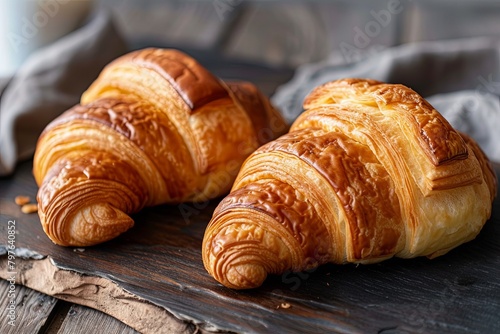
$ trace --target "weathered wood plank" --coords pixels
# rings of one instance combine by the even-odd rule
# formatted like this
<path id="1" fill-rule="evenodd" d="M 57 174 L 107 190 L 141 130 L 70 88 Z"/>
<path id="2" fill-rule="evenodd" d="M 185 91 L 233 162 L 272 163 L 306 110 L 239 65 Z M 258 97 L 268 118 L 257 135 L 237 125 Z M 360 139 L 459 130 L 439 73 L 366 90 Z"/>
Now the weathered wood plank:
<path id="1" fill-rule="evenodd" d="M 61 327 L 67 315 L 72 304 L 68 302 L 62 300 L 58 300 L 51 314 L 49 319 L 40 331 L 40 334 L 58 334 L 59 330 Z"/>
<path id="2" fill-rule="evenodd" d="M 101 312 L 84 306 L 73 304 L 69 310 L 60 329 L 59 329 L 58 334 L 81 334 L 96 333 L 119 334 L 136 334 L 140 333 L 130 327 L 118 321 L 114 318 Z"/>
<path id="3" fill-rule="evenodd" d="M 160 334 L 175 333 L 182 334 L 203 333 L 197 326 L 179 319 L 162 307 L 153 304 L 149 301 L 130 293 L 111 280 L 93 275 L 83 275 L 77 272 L 59 268 L 53 264 L 50 258 L 38 260 L 20 258 L 16 258 L 16 266 L 18 273 L 16 281 L 23 285 L 65 301 L 72 302 L 98 309 L 112 316 L 140 332 Z M 5 257 L 0 257 L 0 278 L 7 278 L 4 268 L 8 265 Z"/>
<path id="4" fill-rule="evenodd" d="M 1 316 L 0 325 L 0 333 L 4 334 L 31 333 L 37 333 L 43 327 L 50 315 L 57 301 L 55 298 L 40 293 L 20 285 L 11 285 L 7 280 L 0 280 L 0 312 Z"/>

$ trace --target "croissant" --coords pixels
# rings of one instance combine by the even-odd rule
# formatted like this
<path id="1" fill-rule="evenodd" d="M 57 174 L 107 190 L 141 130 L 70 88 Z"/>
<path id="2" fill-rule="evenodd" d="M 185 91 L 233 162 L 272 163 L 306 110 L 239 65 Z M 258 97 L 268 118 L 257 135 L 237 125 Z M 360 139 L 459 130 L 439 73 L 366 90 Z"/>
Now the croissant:
<path id="1" fill-rule="evenodd" d="M 414 91 L 402 85 L 359 79 L 346 79 L 327 83 L 314 89 L 304 100 L 304 111 L 293 124 L 289 133 L 259 148 L 245 161 L 228 196 L 219 203 L 205 232 L 202 251 L 204 266 L 215 279 L 229 288 L 244 289 L 259 287 L 269 274 L 279 274 L 289 270 L 296 271 L 308 270 L 325 263 L 375 263 L 392 257 L 411 258 L 419 256 L 436 257 L 475 237 L 490 216 L 493 199 L 496 195 L 497 179 L 488 159 L 472 139 L 458 132 L 425 100 Z"/>
<path id="2" fill-rule="evenodd" d="M 147 206 L 188 201 L 202 201 L 219 196 L 228 192 L 244 159 L 260 145 L 286 132 L 286 123 L 269 101 L 253 84 L 246 82 L 223 83 L 192 58 L 180 51 L 160 49 L 143 49 L 123 56 L 110 63 L 83 95 L 80 104 L 67 111 L 48 125 L 39 137 L 34 158 L 33 173 L 39 188 L 37 196 L 40 218 L 44 231 L 54 243 L 67 246 L 89 246 L 109 240 L 129 229 L 135 223 L 129 215 Z"/>

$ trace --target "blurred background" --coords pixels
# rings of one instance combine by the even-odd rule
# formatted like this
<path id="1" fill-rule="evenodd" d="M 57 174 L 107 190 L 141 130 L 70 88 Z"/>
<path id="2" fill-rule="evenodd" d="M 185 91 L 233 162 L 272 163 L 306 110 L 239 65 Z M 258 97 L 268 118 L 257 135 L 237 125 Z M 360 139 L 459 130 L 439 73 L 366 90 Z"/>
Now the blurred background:
<path id="1" fill-rule="evenodd" d="M 471 0 L 465 1 L 442 0 L 406 1 L 383 0 L 277 1 L 214 0 L 200 1 L 128 0 L 96 0 L 96 7 L 111 8 L 116 17 L 120 29 L 133 46 L 138 47 L 151 43 L 182 46 L 190 48 L 214 49 L 225 55 L 281 66 L 296 66 L 303 63 L 315 62 L 328 57 L 341 57 L 348 61 L 353 61 L 390 46 L 411 42 L 480 36 L 500 36 L 500 1 Z"/>
<path id="2" fill-rule="evenodd" d="M 113 8 L 121 31 L 137 46 L 146 41 L 200 48 L 213 48 L 226 55 L 282 66 L 295 66 L 308 62 L 314 62 L 329 57 L 341 57 L 348 61 L 354 61 L 386 47 L 413 42 L 500 34 L 500 2 L 476 0 L 462 1 L 439 0 L 435 1 L 398 1 L 386 0 L 364 1 L 341 0 L 335 1 L 244 1 L 240 0 L 186 1 L 164 1 L 100 0 L 96 5 Z"/>
<path id="3" fill-rule="evenodd" d="M 496 36 L 500 34 L 500 1 L 486 0 L 425 0 L 421 1 L 391 0 L 354 1 L 350 0 L 312 1 L 201 0 L 197 1 L 137 0 L 0 0 L 0 77 L 13 71 L 31 51 L 56 39 L 80 25 L 94 12 L 105 9 L 112 12 L 116 25 L 132 50 L 147 46 L 164 46 L 209 53 L 277 67 L 295 67 L 301 64 L 320 61 L 329 58 L 336 58 L 348 63 L 367 57 L 388 47 L 411 42 L 460 38 L 478 36 Z"/>

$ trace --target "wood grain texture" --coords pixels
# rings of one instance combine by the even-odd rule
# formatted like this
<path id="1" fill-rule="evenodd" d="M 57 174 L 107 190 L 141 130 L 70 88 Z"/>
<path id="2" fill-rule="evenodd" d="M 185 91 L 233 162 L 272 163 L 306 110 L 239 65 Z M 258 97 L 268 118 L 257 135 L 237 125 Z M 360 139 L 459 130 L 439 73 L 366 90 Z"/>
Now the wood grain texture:
<path id="1" fill-rule="evenodd" d="M 138 334 L 138 332 L 122 323 L 118 322 L 113 318 L 105 314 L 81 305 L 73 305 L 69 310 L 67 315 L 61 327 L 58 332 L 58 334 L 73 333 L 75 334 L 80 333 L 93 333 L 124 334 Z"/>
<path id="2" fill-rule="evenodd" d="M 139 222 L 134 228 L 117 239 L 99 246 L 87 248 L 83 252 L 54 245 L 44 235 L 36 215 L 25 215 L 12 203 L 15 196 L 21 194 L 33 196 L 37 189 L 30 173 L 31 164 L 23 163 L 13 178 L 0 180 L 0 245 L 6 245 L 5 221 L 15 218 L 19 231 L 16 241 L 18 249 L 27 248 L 49 257 L 61 272 L 76 272 L 82 277 L 97 277 L 101 280 L 114 282 L 120 288 L 169 312 L 186 323 L 210 332 L 216 330 L 248 333 L 279 332 L 297 333 L 342 332 L 356 333 L 367 332 L 391 333 L 395 331 L 413 333 L 491 333 L 500 331 L 500 281 L 500 201 L 495 201 L 493 215 L 476 239 L 437 259 L 390 260 L 376 265 L 344 266 L 326 265 L 310 272 L 288 273 L 268 279 L 262 288 L 244 292 L 236 292 L 220 286 L 204 271 L 201 259 L 201 237 L 217 201 L 196 205 L 164 206 L 147 209 L 134 217 Z M 84 303 L 85 298 L 76 296 L 72 301 Z M 113 296 L 108 296 L 108 303 L 113 302 Z M 48 285 L 54 279 L 48 275 Z"/>
<path id="3" fill-rule="evenodd" d="M 71 303 L 62 300 L 58 300 L 55 307 L 52 311 L 49 321 L 45 324 L 40 333 L 47 334 L 61 334 L 63 333 L 58 333 L 72 305 Z M 119 320 L 114 320 L 117 321 Z"/>
<path id="4" fill-rule="evenodd" d="M 38 333 L 40 329 L 44 326 L 48 318 L 56 303 L 56 299 L 52 297 L 27 288 L 27 287 L 19 285 L 15 285 L 13 290 L 8 281 L 0 280 L 0 306 L 1 313 L 2 317 L 0 321 L 0 333 L 6 334 L 27 333 Z M 15 319 L 8 318 L 9 310 L 10 300 L 15 300 L 15 307 L 11 309 L 15 315 Z M 14 299 L 8 297 L 9 291 L 15 295 Z M 8 323 L 12 320 L 11 324 Z"/>

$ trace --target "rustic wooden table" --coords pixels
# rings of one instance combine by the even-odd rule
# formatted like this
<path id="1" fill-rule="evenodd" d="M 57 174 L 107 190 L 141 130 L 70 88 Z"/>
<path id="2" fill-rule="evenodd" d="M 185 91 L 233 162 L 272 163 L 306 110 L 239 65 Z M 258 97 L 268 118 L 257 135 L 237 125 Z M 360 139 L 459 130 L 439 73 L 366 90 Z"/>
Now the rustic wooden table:
<path id="1" fill-rule="evenodd" d="M 146 209 L 134 216 L 136 227 L 113 241 L 86 249 L 57 247 L 43 234 L 37 214 L 23 214 L 13 198 L 21 194 L 34 198 L 37 189 L 31 174 L 31 160 L 19 165 L 14 175 L 0 180 L 0 276 L 5 280 L 0 280 L 0 333 L 176 333 L 239 332 L 282 333 L 500 333 L 500 201 L 495 202 L 493 215 L 476 239 L 437 259 L 390 260 L 380 264 L 365 266 L 342 266 L 326 265 L 310 272 L 291 273 L 269 278 L 261 289 L 239 292 L 231 291 L 217 284 L 203 269 L 200 247 L 204 229 L 218 200 L 199 206 L 162 206 Z M 278 84 L 290 79 L 291 71 L 273 71 L 241 64 L 218 67 L 208 62 L 207 66 L 221 77 L 254 81 L 269 95 Z M 7 251 L 15 244 L 15 252 L 9 259 Z"/>

